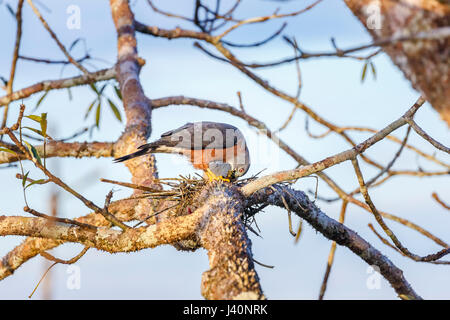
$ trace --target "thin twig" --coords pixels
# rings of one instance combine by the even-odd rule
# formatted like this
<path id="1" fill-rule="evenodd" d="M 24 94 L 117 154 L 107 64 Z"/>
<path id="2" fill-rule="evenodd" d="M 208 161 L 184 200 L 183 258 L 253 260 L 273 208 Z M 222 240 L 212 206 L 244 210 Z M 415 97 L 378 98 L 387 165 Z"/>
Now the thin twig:
<path id="1" fill-rule="evenodd" d="M 318 300 L 323 300 L 325 292 L 326 292 L 327 286 L 328 281 L 332 266 L 333 265 L 336 248 L 336 242 L 334 241 L 333 240 L 328 257 L 327 267 L 324 276 L 320 290 L 319 296 Z M 339 218 L 339 222 L 343 224 L 344 223 L 347 206 L 348 202 L 344 200 L 342 203 L 341 210 Z"/>
<path id="2" fill-rule="evenodd" d="M 55 217 L 44 214 L 37 211 L 27 206 L 23 208 L 24 211 L 38 217 L 44 218 L 50 221 L 63 223 L 67 224 L 74 225 L 85 228 L 93 229 L 97 229 L 97 227 L 93 225 L 82 223 L 72 219 Z"/>
<path id="3" fill-rule="evenodd" d="M 39 11 L 34 5 L 32 1 L 33 0 L 27 0 L 28 3 L 31 7 L 33 11 L 39 19 L 44 27 L 49 33 L 53 39 L 54 39 L 58 46 L 69 61 L 86 75 L 90 72 L 86 69 L 71 56 L 62 43 L 61 43 L 56 35 L 50 27 Z"/>
<path id="4" fill-rule="evenodd" d="M 39 286 L 42 281 L 50 270 L 51 268 L 57 264 L 71 264 L 75 263 L 88 251 L 89 247 L 86 246 L 80 253 L 71 259 L 69 260 L 64 260 L 56 258 L 46 252 L 42 252 L 39 254 L 45 258 L 51 261 L 55 262 L 47 269 L 32 292 L 29 296 L 29 298 L 31 298 Z"/>
<path id="5" fill-rule="evenodd" d="M 367 204 L 370 208 L 375 218 L 378 223 L 400 251 L 409 257 L 416 261 L 433 261 L 437 260 L 446 255 L 450 253 L 450 247 L 444 249 L 435 254 L 431 254 L 424 257 L 419 256 L 410 252 L 407 248 L 403 246 L 399 240 L 393 232 L 385 223 L 381 215 L 373 203 L 370 197 L 359 166 L 356 156 L 352 161 L 353 166 L 359 182 L 362 194 Z"/>
<path id="6" fill-rule="evenodd" d="M 432 195 L 433 198 L 444 208 L 448 210 L 450 210 L 450 206 L 448 205 L 439 198 L 436 192 L 433 192 Z"/>

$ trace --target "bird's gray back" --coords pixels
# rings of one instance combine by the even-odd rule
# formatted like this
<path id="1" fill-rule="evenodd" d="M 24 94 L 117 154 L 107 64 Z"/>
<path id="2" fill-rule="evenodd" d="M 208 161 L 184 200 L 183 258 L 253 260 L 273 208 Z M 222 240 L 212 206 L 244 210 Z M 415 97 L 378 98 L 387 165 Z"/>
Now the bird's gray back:
<path id="1" fill-rule="evenodd" d="M 222 123 L 202 121 L 203 122 L 188 123 L 176 129 L 163 133 L 158 141 L 158 142 L 167 146 L 193 150 L 206 149 L 216 149 L 229 148 L 235 146 L 242 135 L 238 128 L 228 124 Z"/>

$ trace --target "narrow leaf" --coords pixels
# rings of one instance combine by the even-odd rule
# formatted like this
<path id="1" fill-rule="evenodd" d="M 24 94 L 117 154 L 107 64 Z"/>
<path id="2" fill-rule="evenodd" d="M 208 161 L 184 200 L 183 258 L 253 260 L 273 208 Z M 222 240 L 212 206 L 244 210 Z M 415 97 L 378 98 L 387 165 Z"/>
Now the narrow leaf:
<path id="1" fill-rule="evenodd" d="M 34 146 L 33 146 L 26 141 L 24 141 L 33 157 L 34 158 L 35 158 L 38 163 L 42 165 L 42 162 L 40 157 L 37 151 Z"/>
<path id="2" fill-rule="evenodd" d="M 370 62 L 371 69 L 374 79 L 378 78 L 377 77 L 375 66 L 373 63 L 374 62 Z"/>
<path id="3" fill-rule="evenodd" d="M 31 186 L 37 184 L 44 184 L 48 182 L 48 180 L 44 179 L 38 179 L 40 180 L 36 180 L 28 184 L 25 188 L 26 189 Z"/>
<path id="4" fill-rule="evenodd" d="M 94 85 L 96 84 L 91 83 L 90 86 L 93 91 L 98 95 L 99 95 L 99 92 L 96 86 Z"/>
<path id="5" fill-rule="evenodd" d="M 41 116 L 33 115 L 27 115 L 29 116 L 25 116 L 25 117 L 30 119 L 36 122 L 40 123 L 42 119 Z"/>
<path id="6" fill-rule="evenodd" d="M 2 81 L 4 86 L 7 86 L 7 82 L 8 83 L 7 79 L 2 76 L 0 76 L 0 80 Z"/>
<path id="7" fill-rule="evenodd" d="M 70 86 L 69 88 L 67 88 L 68 95 L 69 101 L 72 101 L 73 98 Z"/>
<path id="8" fill-rule="evenodd" d="M 117 96 L 121 101 L 122 99 L 122 95 L 120 89 L 116 86 L 114 86 L 114 89 Z"/>
<path id="9" fill-rule="evenodd" d="M 48 138 L 51 140 L 53 140 L 48 134 L 44 134 L 41 130 L 30 127 L 22 127 L 23 129 L 27 129 L 34 132 L 43 137 Z"/>
<path id="10" fill-rule="evenodd" d="M 42 133 L 44 137 L 47 137 L 47 113 L 41 113 L 41 119 L 40 124 Z"/>
<path id="11" fill-rule="evenodd" d="M 96 127 L 99 128 L 100 116 L 101 105 L 101 101 L 99 101 L 97 105 L 96 112 L 96 117 L 95 119 Z"/>
<path id="12" fill-rule="evenodd" d="M 364 82 L 366 75 L 367 68 L 368 62 L 365 62 L 364 66 L 363 66 L 361 78 L 361 82 Z"/>
<path id="13" fill-rule="evenodd" d="M 105 83 L 101 88 L 99 91 L 99 95 L 103 95 L 102 94 L 107 85 L 107 83 Z"/>
<path id="14" fill-rule="evenodd" d="M 12 8 L 9 4 L 6 4 L 6 6 L 8 10 L 14 18 L 15 20 L 16 18 L 16 14 Z"/>
<path id="15" fill-rule="evenodd" d="M 94 105 L 97 100 L 98 99 L 94 99 L 89 106 L 85 114 L 84 119 L 86 119 L 89 115 Z"/>
<path id="16" fill-rule="evenodd" d="M 72 43 L 69 48 L 69 52 L 70 51 L 75 47 L 78 42 L 82 40 L 82 38 L 79 38 L 75 39 Z"/>
<path id="17" fill-rule="evenodd" d="M 32 110 L 34 111 L 38 109 L 38 108 L 41 104 L 49 92 L 50 91 L 46 91 L 39 99 L 34 109 Z"/>
<path id="18" fill-rule="evenodd" d="M 4 147 L 0 147 L 0 151 L 7 152 L 11 153 L 16 155 L 17 153 L 14 151 Z"/>
<path id="19" fill-rule="evenodd" d="M 25 187 L 25 186 L 29 172 L 29 170 L 24 176 L 23 174 L 22 181 L 22 186 Z"/>
<path id="20" fill-rule="evenodd" d="M 95 127 L 95 125 L 92 125 L 89 129 L 89 138 L 92 138 L 93 131 Z"/>
<path id="21" fill-rule="evenodd" d="M 122 120 L 121 115 L 116 105 L 108 98 L 108 100 L 107 98 L 109 104 L 111 108 L 111 109 L 116 117 L 121 123 Z"/>

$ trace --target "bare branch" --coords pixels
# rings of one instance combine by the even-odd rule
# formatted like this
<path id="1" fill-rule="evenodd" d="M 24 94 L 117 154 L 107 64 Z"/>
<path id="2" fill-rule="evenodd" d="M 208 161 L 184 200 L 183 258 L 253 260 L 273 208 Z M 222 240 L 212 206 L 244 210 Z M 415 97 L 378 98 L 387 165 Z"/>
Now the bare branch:
<path id="1" fill-rule="evenodd" d="M 114 143 L 108 142 L 75 142 L 71 143 L 55 141 L 51 141 L 45 144 L 45 158 L 58 157 L 73 157 L 77 158 L 92 157 L 114 157 Z M 17 152 L 17 156 L 9 152 L 0 151 L 0 164 L 16 162 L 19 159 L 23 160 L 28 158 L 12 145 L 4 143 L 0 143 L 0 145 Z M 41 158 L 44 158 L 44 145 L 34 146 Z"/>
<path id="2" fill-rule="evenodd" d="M 41 238 L 28 238 L 11 251 L 0 260 L 0 280 L 13 274 L 15 270 L 19 268 L 24 263 L 42 252 L 56 247 L 63 243 L 64 241 Z M 109 211 L 122 221 L 130 220 L 134 217 L 137 200 L 120 200 L 112 203 L 109 207 Z M 90 225 L 107 227 L 110 223 L 99 213 L 93 213 L 73 220 Z"/>
<path id="3" fill-rule="evenodd" d="M 55 89 L 59 89 L 68 88 L 76 86 L 89 84 L 100 81 L 109 80 L 115 78 L 116 73 L 114 68 L 109 68 L 78 76 L 56 80 L 47 80 L 39 82 L 31 86 L 24 88 L 2 97 L 0 97 L 0 106 L 6 105 L 10 102 L 26 98 L 36 93 L 43 91 L 47 91 Z"/>
<path id="4" fill-rule="evenodd" d="M 16 37 L 12 61 L 11 66 L 10 76 L 8 82 L 6 86 L 6 91 L 9 96 L 13 91 L 13 84 L 15 76 L 16 67 L 19 55 L 20 44 L 22 35 L 22 16 L 23 0 L 19 0 L 18 2 L 16 14 L 16 20 L 17 24 Z M 0 128 L 4 128 L 6 126 L 7 120 L 8 115 L 9 105 L 6 105 L 3 116 L 2 123 Z"/>
<path id="5" fill-rule="evenodd" d="M 408 123 L 414 130 L 417 133 L 436 148 L 449 154 L 450 154 L 450 148 L 445 146 L 434 139 L 430 136 L 421 128 L 414 122 L 411 117 L 405 117 L 405 119 Z"/>
<path id="6" fill-rule="evenodd" d="M 402 244 L 393 232 L 385 223 L 381 215 L 375 206 L 370 197 L 359 166 L 356 156 L 352 159 L 352 163 L 360 185 L 361 193 L 363 195 L 366 202 L 370 208 L 376 220 L 385 232 L 391 239 L 394 243 L 397 248 L 403 253 L 412 259 L 416 261 L 425 261 L 425 262 L 437 260 L 446 255 L 450 253 L 450 247 L 446 248 L 442 250 L 436 254 L 431 254 L 425 257 L 421 257 L 411 252 L 405 247 Z"/>
<path id="7" fill-rule="evenodd" d="M 352 148 L 309 165 L 304 166 L 294 170 L 283 171 L 263 177 L 249 183 L 242 188 L 243 194 L 247 196 L 260 189 L 279 182 L 292 180 L 318 172 L 345 161 L 353 159 L 356 155 L 360 154 L 373 145 L 386 137 L 390 133 L 407 123 L 403 116 L 398 119 L 368 139 Z M 421 98 L 419 98 L 412 108 L 410 108 L 405 115 L 414 114 L 417 110 L 425 101 Z"/>
<path id="8" fill-rule="evenodd" d="M 440 199 L 436 192 L 435 191 L 432 195 L 433 198 L 444 208 L 448 210 L 450 210 L 450 206 L 448 205 Z"/>
<path id="9" fill-rule="evenodd" d="M 67 60 L 54 60 L 39 58 L 30 57 L 21 55 L 19 55 L 19 57 L 20 59 L 30 61 L 39 63 L 54 64 L 70 64 L 71 62 Z M 90 59 L 90 55 L 88 54 L 86 54 L 81 58 L 75 60 L 79 63 L 80 63 L 88 59 Z"/>
<path id="10" fill-rule="evenodd" d="M 15 216 L 0 216 L 0 235 L 19 235 L 23 236 L 36 237 L 80 243 L 84 245 L 97 248 L 97 249 L 109 252 L 129 252 L 149 248 L 153 248 L 160 245 L 182 240 L 189 236 L 195 231 L 199 221 L 200 214 L 193 214 L 160 222 L 158 226 L 153 225 L 136 229 L 130 228 L 123 232 L 107 228 L 101 228 L 93 229 L 76 226 L 70 226 L 58 224 L 49 221 L 45 218 L 31 218 Z"/>
<path id="11" fill-rule="evenodd" d="M 309 162 L 296 152 L 284 142 L 274 133 L 269 130 L 265 124 L 244 112 L 227 104 L 219 103 L 212 101 L 181 96 L 152 99 L 153 107 L 155 109 L 171 105 L 191 105 L 214 110 L 218 110 L 229 113 L 246 121 L 249 125 L 258 129 L 263 134 L 276 143 L 278 147 L 284 151 L 302 166 L 310 165 Z M 418 225 L 408 220 L 386 212 L 380 212 L 383 217 L 397 222 L 420 233 L 426 237 L 432 240 L 439 245 L 443 247 L 448 247 L 448 244 L 444 241 Z M 365 203 L 354 198 L 337 185 L 328 175 L 323 172 L 317 172 L 317 175 L 327 183 L 339 196 L 343 200 L 356 205 L 371 213 L 369 206 Z M 412 111 L 416 110 L 414 106 Z"/>
<path id="12" fill-rule="evenodd" d="M 264 22 L 270 20 L 276 19 L 296 16 L 308 11 L 314 7 L 322 1 L 323 0 L 316 0 L 315 2 L 308 6 L 297 11 L 291 13 L 283 14 L 279 14 L 275 13 L 271 15 L 268 16 L 256 17 L 243 20 L 237 23 L 216 37 L 216 41 L 220 40 L 232 31 L 244 25 Z"/>
<path id="13" fill-rule="evenodd" d="M 170 30 L 157 27 L 158 26 L 148 26 L 138 21 L 134 21 L 134 26 L 136 29 L 136 31 L 158 37 L 161 37 L 169 39 L 184 38 L 190 38 L 194 39 L 203 40 L 210 42 L 214 41 L 214 37 L 204 32 L 195 31 L 178 28 Z"/>
<path id="14" fill-rule="evenodd" d="M 61 43 L 56 35 L 42 16 L 39 11 L 34 5 L 32 1 L 33 0 L 27 0 L 28 3 L 31 7 L 33 11 L 39 19 L 43 25 L 44 27 L 49 33 L 53 39 L 54 39 L 58 46 L 69 61 L 86 75 L 90 72 L 86 69 L 71 56 L 66 49 L 62 43 Z"/>
<path id="15" fill-rule="evenodd" d="M 405 299 L 421 299 L 404 277 L 403 272 L 392 263 L 389 259 L 363 239 L 358 234 L 342 224 L 329 217 L 313 204 L 303 192 L 294 190 L 287 187 L 274 186 L 281 192 L 285 194 L 290 208 L 294 212 L 300 217 L 304 219 L 327 238 L 334 241 L 338 244 L 348 248 L 371 266 L 377 266 L 383 276 L 392 286 L 400 298 Z M 270 204 L 284 208 L 284 206 L 280 196 L 269 188 L 265 188 L 254 193 L 248 200 L 252 202 L 266 202 Z"/>
<path id="16" fill-rule="evenodd" d="M 327 266 L 322 283 L 320 290 L 319 296 L 319 300 L 323 300 L 327 287 L 327 285 L 332 266 L 333 265 L 336 248 L 336 242 L 334 241 L 333 240 L 328 257 Z M 343 224 L 344 223 L 347 206 L 348 202 L 347 201 L 343 201 L 339 218 L 339 223 Z"/>

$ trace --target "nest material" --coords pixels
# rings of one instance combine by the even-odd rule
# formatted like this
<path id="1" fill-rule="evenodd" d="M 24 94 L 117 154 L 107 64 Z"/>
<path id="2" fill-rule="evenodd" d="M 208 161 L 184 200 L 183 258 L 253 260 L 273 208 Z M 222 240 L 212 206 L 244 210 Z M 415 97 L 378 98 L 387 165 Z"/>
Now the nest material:
<path id="1" fill-rule="evenodd" d="M 191 207 L 195 200 L 195 198 L 208 183 L 204 178 L 197 174 L 193 176 L 190 175 L 186 176 L 181 175 L 176 178 L 161 178 L 154 181 L 167 188 L 163 189 L 159 189 L 128 183 L 105 179 L 101 179 L 101 181 L 123 186 L 142 191 L 140 194 L 131 196 L 127 199 L 142 199 L 163 200 L 169 203 L 174 203 L 148 217 L 146 220 L 170 209 L 170 215 L 175 216 L 187 214 L 191 213 L 196 209 Z M 233 182 L 235 186 L 240 187 L 257 178 L 259 173 L 253 176 Z M 248 210 L 246 209 L 243 217 L 245 221 L 255 214 L 255 208 L 248 208 Z"/>

